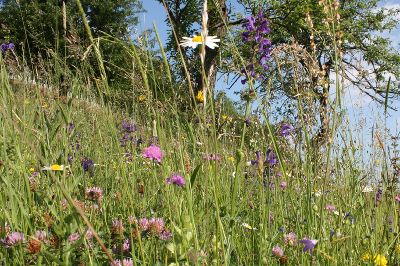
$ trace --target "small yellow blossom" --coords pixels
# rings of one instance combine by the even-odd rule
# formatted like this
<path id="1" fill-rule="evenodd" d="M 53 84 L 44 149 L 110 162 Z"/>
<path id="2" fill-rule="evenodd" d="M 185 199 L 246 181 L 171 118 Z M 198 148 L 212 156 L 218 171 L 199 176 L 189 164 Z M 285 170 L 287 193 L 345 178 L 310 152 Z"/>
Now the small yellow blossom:
<path id="1" fill-rule="evenodd" d="M 198 93 L 196 97 L 197 102 L 202 103 L 204 102 L 204 96 L 202 91 L 198 91 Z"/>
<path id="2" fill-rule="evenodd" d="M 229 161 L 233 163 L 235 160 L 236 159 L 232 156 L 230 156 L 226 159 Z"/>
<path id="3" fill-rule="evenodd" d="M 398 255 L 400 255 L 400 245 L 399 243 L 396 247 L 396 249 L 395 249 Z"/>
<path id="4" fill-rule="evenodd" d="M 145 95 L 141 95 L 138 97 L 138 101 L 140 102 L 144 102 L 146 100 L 146 96 Z"/>
<path id="5" fill-rule="evenodd" d="M 373 261 L 374 265 L 377 266 L 387 266 L 388 262 L 385 256 L 380 254 L 378 254 L 373 257 L 372 257 L 370 253 L 366 253 L 362 256 L 362 260 L 366 262 L 370 262 Z"/>
<path id="6" fill-rule="evenodd" d="M 362 260 L 366 262 L 367 262 L 371 260 L 371 255 L 369 253 L 365 253 L 364 255 L 363 253 Z"/>
<path id="7" fill-rule="evenodd" d="M 31 171 L 31 173 L 35 171 L 35 169 L 31 167 L 29 170 L 30 173 Z"/>
<path id="8" fill-rule="evenodd" d="M 376 266 L 387 266 L 388 261 L 387 260 L 385 256 L 379 254 L 374 257 L 374 262 Z"/>

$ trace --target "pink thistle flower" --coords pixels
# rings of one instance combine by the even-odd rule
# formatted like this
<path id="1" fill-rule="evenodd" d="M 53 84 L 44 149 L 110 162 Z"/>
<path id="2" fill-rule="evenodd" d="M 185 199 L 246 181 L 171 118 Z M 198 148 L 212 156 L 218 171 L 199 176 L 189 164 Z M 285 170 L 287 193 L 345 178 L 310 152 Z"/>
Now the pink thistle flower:
<path id="1" fill-rule="evenodd" d="M 13 232 L 7 235 L 2 241 L 6 247 L 11 247 L 21 243 L 25 240 L 24 235 L 23 233 L 17 232 Z"/>
<path id="2" fill-rule="evenodd" d="M 329 212 L 333 212 L 337 209 L 336 208 L 333 204 L 328 204 L 325 206 L 325 210 L 327 210 Z"/>
<path id="3" fill-rule="evenodd" d="M 144 149 L 142 153 L 143 157 L 153 160 L 155 160 L 160 163 L 163 157 L 163 153 L 159 147 L 153 144 L 148 147 Z"/>
<path id="4" fill-rule="evenodd" d="M 73 243 L 79 240 L 80 238 L 80 234 L 77 232 L 76 232 L 72 234 L 68 237 L 68 241 L 71 243 Z"/>
<path id="5" fill-rule="evenodd" d="M 287 182 L 283 181 L 280 183 L 280 187 L 283 191 L 284 190 L 287 188 Z"/>
<path id="6" fill-rule="evenodd" d="M 284 252 L 281 247 L 277 246 L 274 246 L 272 249 L 272 254 L 275 256 L 281 258 L 279 257 L 283 257 L 284 253 Z"/>
<path id="7" fill-rule="evenodd" d="M 297 235 L 293 232 L 291 232 L 287 234 L 284 237 L 284 239 L 285 245 L 296 246 L 297 244 Z"/>
<path id="8" fill-rule="evenodd" d="M 166 179 L 166 183 L 169 184 L 174 184 L 180 187 L 183 187 L 186 183 L 185 178 L 178 174 L 173 174 L 172 176 Z"/>
<path id="9" fill-rule="evenodd" d="M 97 187 L 91 187 L 86 189 L 85 195 L 87 199 L 96 201 L 100 202 L 102 200 L 103 196 L 103 192 L 101 188 Z"/>

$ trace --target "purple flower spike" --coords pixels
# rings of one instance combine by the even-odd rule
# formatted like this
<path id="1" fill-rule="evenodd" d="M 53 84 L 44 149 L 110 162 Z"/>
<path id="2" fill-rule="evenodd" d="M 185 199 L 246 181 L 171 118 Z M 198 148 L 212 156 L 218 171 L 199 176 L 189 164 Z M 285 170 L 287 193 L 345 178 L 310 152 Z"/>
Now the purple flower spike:
<path id="1" fill-rule="evenodd" d="M 7 51 L 8 47 L 8 44 L 3 43 L 2 45 L 1 43 L 1 50 L 3 54 Z"/>
<path id="2" fill-rule="evenodd" d="M 276 154 L 270 149 L 268 149 L 266 155 L 266 163 L 268 163 L 268 165 L 272 167 L 276 165 L 278 163 L 278 159 Z"/>
<path id="3" fill-rule="evenodd" d="M 169 184 L 174 184 L 180 187 L 183 187 L 186 183 L 185 178 L 178 174 L 173 174 L 171 177 L 167 178 L 166 183 Z"/>
<path id="4" fill-rule="evenodd" d="M 280 128 L 280 135 L 284 137 L 285 137 L 292 134 L 295 130 L 295 129 L 292 125 L 287 123 L 283 123 Z"/>
<path id="5" fill-rule="evenodd" d="M 256 160 L 251 160 L 251 163 L 252 165 L 259 164 L 261 153 L 260 151 L 256 151 Z"/>
<path id="6" fill-rule="evenodd" d="M 82 160 L 82 166 L 85 172 L 92 171 L 93 171 L 94 165 L 94 164 L 93 160 L 86 158 Z"/>
<path id="7" fill-rule="evenodd" d="M 136 126 L 132 123 L 125 121 L 123 121 L 121 125 L 122 131 L 127 133 L 131 133 L 136 131 Z"/>
<path id="8" fill-rule="evenodd" d="M 14 43 L 10 43 L 8 44 L 8 48 L 10 51 L 14 51 L 15 47 Z"/>
<path id="9" fill-rule="evenodd" d="M 163 153 L 160 148 L 156 145 L 153 144 L 148 147 L 144 149 L 142 153 L 143 157 L 150 159 L 155 160 L 160 163 L 163 157 Z"/>
<path id="10" fill-rule="evenodd" d="M 317 244 L 318 240 L 310 239 L 306 237 L 301 240 L 300 239 L 300 243 L 304 244 L 303 252 L 305 252 L 310 251 L 308 252 L 312 255 L 313 250 Z"/>

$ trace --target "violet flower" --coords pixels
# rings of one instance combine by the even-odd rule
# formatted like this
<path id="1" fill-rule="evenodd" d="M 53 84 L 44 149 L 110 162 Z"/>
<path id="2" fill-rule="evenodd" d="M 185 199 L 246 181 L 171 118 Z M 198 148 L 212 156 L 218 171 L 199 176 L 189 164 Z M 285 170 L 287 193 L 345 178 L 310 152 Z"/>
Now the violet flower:
<path id="1" fill-rule="evenodd" d="M 185 185 L 186 181 L 185 181 L 184 177 L 178 174 L 173 174 L 172 176 L 167 178 L 166 181 L 167 184 L 174 184 L 180 187 L 183 187 Z"/>
<path id="2" fill-rule="evenodd" d="M 266 155 L 266 164 L 267 162 L 270 167 L 276 166 L 274 165 L 278 164 L 278 158 L 276 154 L 270 149 L 268 149 Z"/>
<path id="3" fill-rule="evenodd" d="M 318 242 L 318 240 L 310 239 L 306 237 L 301 240 L 300 239 L 300 243 L 304 244 L 303 252 L 305 252 L 310 251 L 308 252 L 312 255 L 313 250 L 317 244 Z"/>
<path id="4" fill-rule="evenodd" d="M 286 137 L 292 134 L 295 130 L 295 129 L 292 125 L 287 123 L 283 123 L 280 128 L 280 135 L 284 137 Z"/>

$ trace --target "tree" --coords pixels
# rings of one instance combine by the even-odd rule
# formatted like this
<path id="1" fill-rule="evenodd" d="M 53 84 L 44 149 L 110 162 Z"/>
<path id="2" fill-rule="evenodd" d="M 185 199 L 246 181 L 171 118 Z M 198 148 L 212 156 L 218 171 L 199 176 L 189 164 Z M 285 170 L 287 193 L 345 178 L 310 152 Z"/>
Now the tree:
<path id="1" fill-rule="evenodd" d="M 185 36 L 192 36 L 195 34 L 200 35 L 201 29 L 195 25 L 197 24 L 201 25 L 202 0 L 156 0 L 165 6 L 169 17 L 166 22 L 172 27 L 175 32 L 177 39 L 180 40 Z M 226 33 L 226 28 L 223 22 L 228 19 L 228 14 L 225 0 L 208 0 L 208 34 L 211 36 L 215 35 L 222 39 Z M 203 79 L 198 47 L 197 50 L 188 49 L 183 51 L 183 59 L 185 64 L 189 66 L 189 71 L 193 79 L 194 91 L 196 94 L 203 89 Z M 210 49 L 206 46 L 206 56 L 204 66 L 208 87 L 212 89 L 214 88 L 216 80 L 218 59 L 219 49 Z M 171 29 L 167 45 L 168 50 L 172 56 L 172 60 L 175 64 L 180 66 L 178 74 L 181 78 L 185 77 L 185 70 L 182 64 L 181 58 L 177 50 L 178 46 L 174 35 Z"/>
<path id="2" fill-rule="evenodd" d="M 68 66 L 76 66 L 80 64 L 82 59 L 87 58 L 87 53 L 90 43 L 87 37 L 81 16 L 78 11 L 76 1 L 60 0 L 22 0 L 18 1 L 12 0 L 2 0 L 0 7 L 0 18 L 3 34 L 16 44 L 16 50 L 25 57 L 33 68 L 40 58 L 45 60 L 57 58 L 56 62 L 64 62 Z M 103 1 L 81 0 L 82 5 L 94 37 L 101 38 L 109 35 L 126 42 L 130 32 L 130 27 L 138 23 L 137 13 L 142 11 L 141 0 L 125 0 Z M 110 80 L 120 81 L 121 71 L 115 67 L 123 65 L 127 67 L 131 65 L 118 43 L 102 42 L 100 43 L 104 61 L 108 64 L 107 73 Z M 96 62 L 92 59 L 91 63 Z"/>
<path id="3" fill-rule="evenodd" d="M 216 18 L 209 25 L 211 35 L 215 34 L 224 40 L 228 26 L 230 31 L 236 32 L 237 49 L 244 61 L 251 62 L 253 54 L 249 52 L 250 47 L 242 42 L 243 27 L 231 27 L 245 23 L 246 19 L 236 18 L 230 15 L 226 7 L 239 4 L 243 6 L 247 14 L 256 16 L 261 9 L 269 21 L 271 29 L 270 33 L 272 57 L 269 63 L 270 69 L 264 79 L 257 82 L 261 92 L 265 92 L 268 87 L 272 87 L 272 93 L 282 93 L 294 100 L 299 93 L 307 95 L 310 103 L 316 103 L 318 107 L 319 129 L 316 133 L 316 138 L 326 140 L 330 119 L 329 96 L 334 85 L 330 80 L 331 76 L 336 73 L 350 84 L 356 87 L 379 103 L 383 103 L 387 91 L 390 98 L 400 94 L 393 84 L 389 84 L 389 90 L 383 89 L 388 81 L 389 76 L 400 77 L 400 52 L 392 48 L 389 40 L 380 36 L 383 31 L 393 30 L 399 24 L 396 18 L 400 10 L 379 7 L 380 0 L 322 0 L 318 2 L 314 0 L 281 0 L 261 1 L 247 0 L 227 1 L 210 1 L 210 17 Z M 200 4 L 198 0 L 170 0 L 165 3 L 179 38 L 192 33 L 195 24 L 200 22 Z M 238 59 L 232 52 L 232 47 L 222 44 L 223 68 L 217 68 L 216 54 L 209 50 L 206 61 L 210 63 L 207 69 L 210 88 L 213 89 L 212 75 L 209 70 L 215 68 L 215 72 L 235 73 L 240 76 L 244 71 L 243 61 Z M 185 51 L 184 58 L 195 77 L 199 77 L 198 65 L 191 63 L 200 61 L 194 59 L 199 52 Z M 176 59 L 176 42 L 171 33 L 168 45 Z M 201 81 L 195 78 L 197 89 L 201 85 Z"/>

